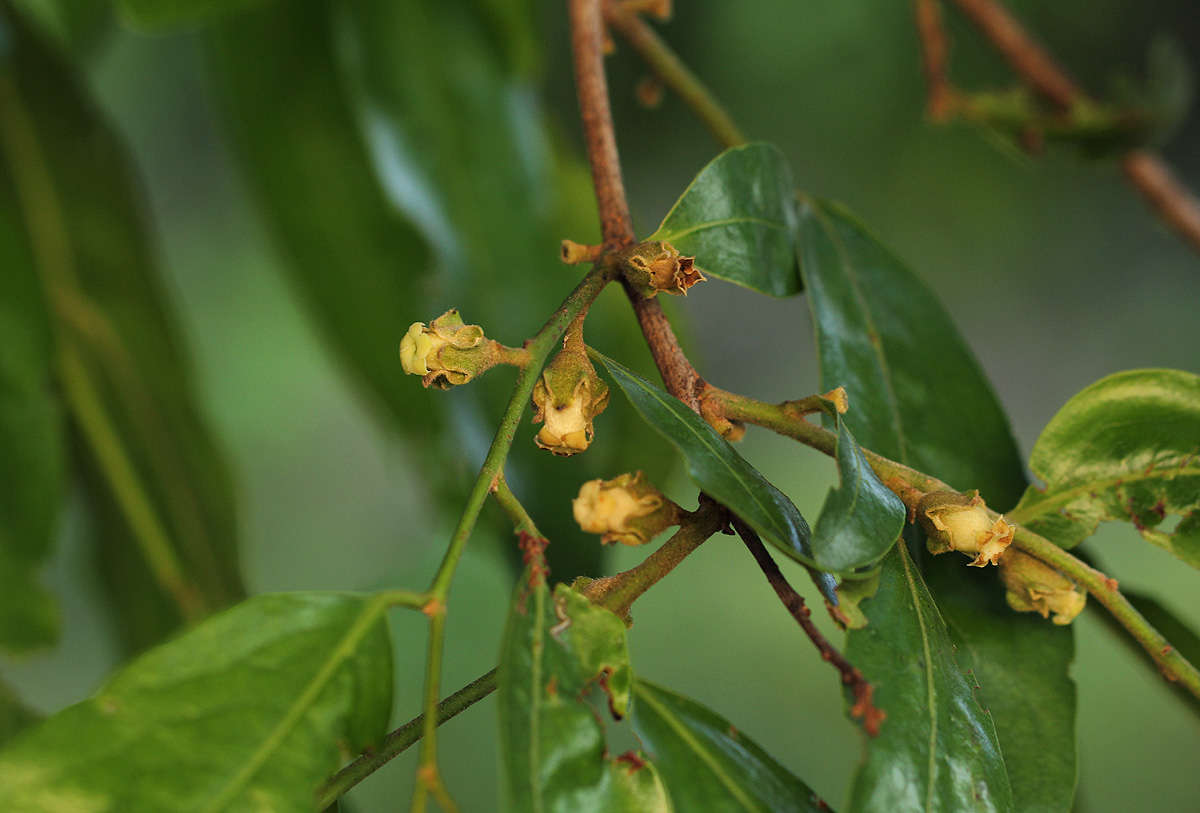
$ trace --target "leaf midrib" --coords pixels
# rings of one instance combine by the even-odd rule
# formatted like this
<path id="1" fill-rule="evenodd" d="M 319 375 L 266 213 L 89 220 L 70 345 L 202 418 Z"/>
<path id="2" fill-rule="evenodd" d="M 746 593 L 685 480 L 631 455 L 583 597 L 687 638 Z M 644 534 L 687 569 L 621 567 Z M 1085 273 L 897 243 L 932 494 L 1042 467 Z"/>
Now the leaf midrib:
<path id="1" fill-rule="evenodd" d="M 245 789 L 283 741 L 299 722 L 334 676 L 338 668 L 353 655 L 358 645 L 389 605 L 389 596 L 381 594 L 370 599 L 319 669 L 274 728 L 211 802 L 202 809 L 208 813 L 220 811 Z"/>
<path id="2" fill-rule="evenodd" d="M 1051 491 L 1050 487 L 1043 489 L 1033 488 L 1034 492 L 1042 496 L 1039 501 L 1023 509 L 1018 507 L 1009 512 L 1008 517 L 1012 523 L 1028 523 L 1037 519 L 1050 511 L 1055 510 L 1092 491 L 1114 489 L 1126 483 L 1154 480 L 1172 480 L 1180 476 L 1200 476 L 1200 467 L 1183 467 L 1138 474 L 1117 476 L 1084 482 L 1063 490 Z"/>
<path id="3" fill-rule="evenodd" d="M 719 220 L 705 221 L 680 230 L 673 230 L 661 228 L 650 238 L 667 241 L 677 240 L 697 232 L 743 223 L 761 225 L 765 227 L 780 230 L 787 230 L 788 227 L 786 223 L 753 216 L 738 216 Z"/>
<path id="4" fill-rule="evenodd" d="M 734 798 L 742 808 L 748 811 L 755 811 L 759 809 L 744 793 L 734 781 L 721 767 L 711 752 L 702 745 L 687 728 L 677 721 L 670 711 L 650 695 L 647 688 L 639 681 L 635 686 L 635 693 L 639 699 L 653 707 L 658 715 L 687 746 L 698 755 L 700 759 L 722 785 Z"/>
<path id="5" fill-rule="evenodd" d="M 927 700 L 930 722 L 928 750 L 928 773 L 925 810 L 932 810 L 935 784 L 938 720 L 936 710 L 937 693 L 932 665 L 930 644 L 923 611 L 920 606 L 920 597 L 912 571 L 905 543 L 901 540 L 897 543 L 898 553 L 903 564 L 906 582 L 913 600 L 913 605 L 921 635 L 924 658 L 923 663 L 927 689 Z"/>

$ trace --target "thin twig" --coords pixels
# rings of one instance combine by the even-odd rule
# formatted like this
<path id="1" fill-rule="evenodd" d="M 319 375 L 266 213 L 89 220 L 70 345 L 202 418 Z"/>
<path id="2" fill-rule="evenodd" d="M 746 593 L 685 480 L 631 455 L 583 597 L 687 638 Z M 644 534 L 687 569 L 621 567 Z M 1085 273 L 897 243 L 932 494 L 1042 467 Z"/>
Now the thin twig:
<path id="1" fill-rule="evenodd" d="M 392 759 L 402 753 L 422 738 L 425 717 L 422 713 L 387 735 L 378 748 L 365 752 L 326 781 L 316 792 L 317 810 L 332 810 L 334 802 Z M 494 691 L 497 685 L 497 670 L 493 669 L 444 699 L 438 704 L 436 712 L 437 726 L 442 725 Z"/>
<path id="2" fill-rule="evenodd" d="M 1077 102 L 1087 100 L 1087 96 L 1005 7 L 993 0 L 953 0 L 957 5 L 1026 82 L 1041 95 L 1064 110 L 1070 108 Z M 1159 216 L 1200 253 L 1200 201 L 1173 174 L 1160 158 L 1147 151 L 1134 150 L 1122 158 L 1122 169 L 1128 181 L 1137 189 Z"/>
<path id="3" fill-rule="evenodd" d="M 1119 592 L 1117 582 L 1048 540 L 1024 527 L 1018 527 L 1013 545 L 1056 569 L 1085 587 L 1150 655 L 1168 680 L 1180 683 L 1200 699 L 1200 671 L 1177 651 Z M 831 456 L 836 456 L 837 435 L 800 417 L 789 414 L 784 405 L 772 405 L 709 386 L 704 395 L 707 408 L 728 418 L 762 426 Z M 955 491 L 951 487 L 935 478 L 863 448 L 864 455 L 880 480 L 903 500 L 910 511 L 915 510 L 922 494 L 933 491 Z"/>
<path id="4" fill-rule="evenodd" d="M 638 53 L 659 79 L 668 87 L 674 91 L 705 125 L 717 141 L 726 148 L 744 144 L 747 140 L 717 99 L 677 55 L 642 18 L 625 4 L 611 0 L 606 0 L 603 6 L 604 18 Z"/>
<path id="5" fill-rule="evenodd" d="M 823 660 L 831 663 L 840 673 L 842 681 L 852 691 L 855 701 L 850 710 L 852 716 L 861 720 L 865 732 L 872 737 L 879 733 L 879 727 L 886 715 L 873 704 L 873 687 L 856 667 L 849 663 L 845 658 L 824 636 L 816 627 L 802 597 L 791 586 L 753 529 L 735 517 L 731 524 L 753 556 L 782 603 L 816 647 Z"/>
<path id="6" fill-rule="evenodd" d="M 922 60 L 928 88 L 927 101 L 927 112 L 934 121 L 943 121 L 948 117 L 952 92 L 948 81 L 947 66 L 948 44 L 942 22 L 940 0 L 914 0 L 914 9 L 919 37 L 922 43 Z"/>

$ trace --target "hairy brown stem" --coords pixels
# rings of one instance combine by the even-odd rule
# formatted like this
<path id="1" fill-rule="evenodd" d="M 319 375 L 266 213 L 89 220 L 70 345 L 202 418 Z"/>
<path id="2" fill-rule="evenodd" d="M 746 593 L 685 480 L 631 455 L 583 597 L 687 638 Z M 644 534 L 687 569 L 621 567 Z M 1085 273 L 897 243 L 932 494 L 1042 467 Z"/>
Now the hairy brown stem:
<path id="1" fill-rule="evenodd" d="M 879 727 L 886 715 L 873 704 L 873 687 L 865 678 L 825 637 L 816 627 L 802 597 L 798 594 L 786 579 L 756 533 L 739 519 L 734 518 L 731 524 L 753 556 L 782 603 L 810 639 L 825 661 L 829 662 L 839 671 L 843 683 L 849 687 L 855 699 L 850 711 L 852 716 L 861 720 L 866 733 L 871 736 L 879 734 Z"/>
<path id="2" fill-rule="evenodd" d="M 996 0 L 953 0 L 956 4 L 1006 60 L 1017 74 L 1043 97 L 1066 110 L 1077 102 L 1087 100 L 1087 96 L 1010 12 Z M 1195 249 L 1200 253 L 1200 200 L 1178 181 L 1159 157 L 1147 151 L 1135 150 L 1124 156 L 1121 166 L 1126 177 L 1158 215 Z"/>

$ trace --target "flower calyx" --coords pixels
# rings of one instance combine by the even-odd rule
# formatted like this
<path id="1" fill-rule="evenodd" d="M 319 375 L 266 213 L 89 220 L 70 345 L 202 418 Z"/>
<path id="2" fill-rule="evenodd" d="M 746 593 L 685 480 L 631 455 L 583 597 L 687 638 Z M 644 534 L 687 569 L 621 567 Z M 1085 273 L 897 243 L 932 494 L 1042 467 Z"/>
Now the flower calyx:
<path id="1" fill-rule="evenodd" d="M 606 545 L 615 542 L 632 546 L 646 544 L 665 529 L 679 524 L 684 511 L 645 479 L 643 473 L 639 471 L 632 474 L 626 473 L 607 481 L 598 479 L 584 483 L 572 505 L 575 519 L 584 532 L 602 535 L 601 542 Z"/>
<path id="2" fill-rule="evenodd" d="M 406 373 L 422 376 L 423 386 L 445 389 L 465 383 L 499 363 L 511 362 L 511 356 L 522 351 L 511 349 L 485 337 L 483 329 L 477 325 L 466 325 L 456 309 L 451 309 L 427 324 L 415 321 L 408 329 L 400 344 L 401 365 Z"/>
<path id="3" fill-rule="evenodd" d="M 1087 594 L 1081 586 L 1058 571 L 1034 557 L 1012 548 L 1002 556 L 999 563 L 1000 575 L 1006 589 L 1006 601 L 1011 608 L 1019 612 L 1037 612 L 1044 618 L 1048 618 L 1053 614 L 1052 622 L 1057 625 L 1070 624 L 1086 606 Z"/>
<path id="4" fill-rule="evenodd" d="M 536 383 L 532 396 L 534 408 L 533 422 L 543 424 L 535 439 L 538 446 L 557 455 L 567 456 L 586 451 L 594 435 L 593 420 L 608 406 L 609 386 L 598 376 L 587 356 L 585 348 L 581 339 L 577 341 L 568 340 L 567 345 L 547 366 Z"/>
<path id="5" fill-rule="evenodd" d="M 916 509 L 916 518 L 926 532 L 928 551 L 935 555 L 954 550 L 975 557 L 969 566 L 982 567 L 997 563 L 1012 541 L 1016 528 L 989 510 L 976 490 L 967 494 L 952 492 L 931 492 L 922 497 Z"/>
<path id="6" fill-rule="evenodd" d="M 682 256 L 674 246 L 665 241 L 647 241 L 633 246 L 616 255 L 616 259 L 626 278 L 634 289 L 647 298 L 651 298 L 662 292 L 677 295 L 686 295 L 688 289 L 699 282 L 705 281 L 706 277 L 694 266 L 694 257 Z"/>

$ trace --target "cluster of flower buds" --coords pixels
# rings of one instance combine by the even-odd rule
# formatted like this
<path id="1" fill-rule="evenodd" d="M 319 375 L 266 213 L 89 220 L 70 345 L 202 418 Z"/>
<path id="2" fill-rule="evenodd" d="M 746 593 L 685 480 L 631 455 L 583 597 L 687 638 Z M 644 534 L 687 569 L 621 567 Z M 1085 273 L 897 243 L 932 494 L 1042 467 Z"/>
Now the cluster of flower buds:
<path id="1" fill-rule="evenodd" d="M 1052 623 L 1059 625 L 1070 624 L 1086 606 L 1087 595 L 1082 587 L 1053 568 L 1039 560 L 1016 549 L 1012 549 L 1005 553 L 999 564 L 1001 578 L 1005 585 L 1007 602 L 1012 609 L 1021 612 L 1037 612 L 1045 619 L 1053 613 Z"/>
<path id="2" fill-rule="evenodd" d="M 587 450 L 594 433 L 593 421 L 608 405 L 609 387 L 596 373 L 587 355 L 582 340 L 575 341 L 569 338 L 566 345 L 546 367 L 536 384 L 532 396 L 535 411 L 533 421 L 544 424 L 535 439 L 538 446 L 557 455 L 571 455 Z"/>
<path id="3" fill-rule="evenodd" d="M 618 259 L 630 284 L 645 297 L 650 298 L 661 292 L 684 296 L 689 288 L 706 279 L 694 265 L 694 257 L 681 256 L 678 250 L 667 241 L 649 241 L 636 245 L 619 255 Z"/>
<path id="4" fill-rule="evenodd" d="M 954 550 L 976 558 L 969 565 L 979 567 L 998 563 L 1000 557 L 1012 542 L 1016 529 L 1001 517 L 994 517 L 976 491 L 965 495 L 952 492 L 931 492 L 922 498 L 916 509 L 917 519 L 926 532 L 928 550 L 935 555 Z"/>
<path id="5" fill-rule="evenodd" d="M 455 308 L 434 319 L 429 325 L 417 321 L 410 326 L 400 344 L 401 363 L 405 373 L 422 376 L 423 386 L 444 389 L 463 384 L 501 362 L 506 352 L 512 352 L 498 343 L 485 337 L 483 329 L 477 325 L 466 325 Z"/>
<path id="6" fill-rule="evenodd" d="M 682 509 L 645 480 L 641 471 L 631 474 L 623 474 L 611 480 L 594 480 L 584 483 L 577 498 L 572 502 L 575 520 L 586 533 L 602 534 L 601 541 L 606 544 L 616 542 L 627 545 L 639 545 L 647 543 L 664 530 L 679 523 Z"/>

